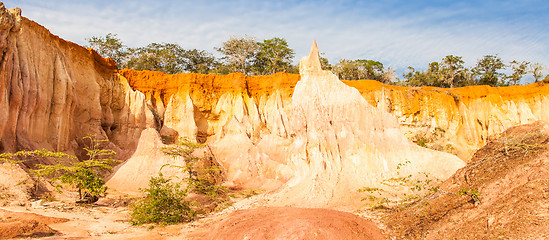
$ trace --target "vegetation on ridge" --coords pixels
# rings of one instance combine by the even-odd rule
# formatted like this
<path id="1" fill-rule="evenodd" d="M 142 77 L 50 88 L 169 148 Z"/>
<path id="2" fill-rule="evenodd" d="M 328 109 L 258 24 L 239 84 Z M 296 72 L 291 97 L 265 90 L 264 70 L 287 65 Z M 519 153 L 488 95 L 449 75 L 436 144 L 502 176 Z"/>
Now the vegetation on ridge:
<path id="1" fill-rule="evenodd" d="M 294 57 L 295 51 L 289 47 L 286 39 L 277 37 L 260 41 L 251 36 L 232 36 L 215 50 L 222 54 L 222 58 L 216 58 L 213 54 L 203 50 L 192 49 L 188 50 L 175 43 L 152 43 L 144 47 L 130 48 L 125 46 L 116 34 L 109 33 L 104 37 L 92 37 L 87 39 L 90 48 L 94 49 L 100 54 L 114 60 L 120 68 L 129 68 L 137 70 L 150 70 L 173 74 L 185 72 L 207 74 L 227 74 L 233 72 L 239 72 L 249 75 L 263 75 L 281 72 L 298 73 L 298 66 L 292 64 Z M 406 86 L 425 86 L 446 87 L 450 88 L 474 85 L 506 86 L 519 84 L 521 79 L 530 73 L 535 82 L 542 81 L 546 68 L 540 63 L 532 63 L 525 61 L 510 61 L 507 65 L 498 55 L 486 55 L 477 61 L 475 66 L 467 68 L 461 56 L 447 55 L 438 62 L 431 62 L 425 71 L 419 71 L 410 66 L 407 71 L 402 74 L 403 80 L 399 80 L 395 70 L 390 67 L 385 67 L 380 61 L 361 59 L 352 60 L 341 59 L 334 65 L 330 64 L 327 58 L 321 57 L 322 68 L 332 70 L 341 80 L 353 80 L 366 79 L 375 80 L 388 84 L 396 84 Z M 545 77 L 549 82 L 549 74 Z"/>

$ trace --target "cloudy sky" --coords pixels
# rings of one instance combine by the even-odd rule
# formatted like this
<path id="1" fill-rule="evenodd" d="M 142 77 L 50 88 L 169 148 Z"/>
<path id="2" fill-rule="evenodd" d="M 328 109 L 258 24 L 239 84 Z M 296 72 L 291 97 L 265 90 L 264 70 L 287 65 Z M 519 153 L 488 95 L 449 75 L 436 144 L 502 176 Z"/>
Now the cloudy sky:
<path id="1" fill-rule="evenodd" d="M 424 70 L 429 62 L 437 61 L 449 54 L 462 56 L 468 66 L 474 65 L 480 57 L 490 54 L 497 54 L 506 62 L 513 60 L 536 62 L 549 66 L 549 1 L 543 0 L 500 1 L 490 0 L 446 1 L 416 0 L 400 1 L 396 0 L 374 1 L 274 0 L 270 1 L 252 0 L 190 0 L 186 1 L 164 0 L 147 1 L 141 0 L 108 0 L 86 1 L 64 0 L 2 0 L 7 8 L 20 7 L 24 16 L 38 22 L 60 37 L 84 45 L 86 38 L 114 33 L 129 47 L 140 47 L 152 42 L 175 42 L 188 49 L 195 48 L 212 52 L 231 36 L 253 35 L 260 40 L 276 37 L 285 38 L 296 52 L 295 61 L 307 54 L 312 40 L 317 40 L 321 52 L 334 64 L 339 59 L 370 59 L 377 60 L 402 72 L 409 66 Z"/>

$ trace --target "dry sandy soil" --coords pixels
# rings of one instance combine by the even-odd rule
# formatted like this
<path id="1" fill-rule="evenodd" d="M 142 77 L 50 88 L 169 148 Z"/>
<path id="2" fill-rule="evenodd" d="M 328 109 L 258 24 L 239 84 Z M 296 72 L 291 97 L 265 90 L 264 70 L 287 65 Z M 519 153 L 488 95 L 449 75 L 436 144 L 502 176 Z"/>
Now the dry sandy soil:
<path id="1" fill-rule="evenodd" d="M 339 239 L 343 240 L 348 239 L 385 239 L 379 229 L 370 221 L 349 213 L 326 209 L 310 208 L 273 207 L 269 208 L 260 208 L 236 211 L 223 220 L 208 227 L 208 233 L 203 235 L 203 239 L 217 239 L 221 240 L 238 239 L 254 239 L 263 240 L 286 239 L 320 240 Z"/>
<path id="2" fill-rule="evenodd" d="M 384 220 L 391 231 L 390 235 L 395 236 L 399 239 L 549 239 L 549 124 L 542 122 L 538 122 L 531 124 L 513 127 L 495 137 L 476 153 L 468 164 L 441 185 L 441 191 L 425 199 L 400 210 L 391 212 Z"/>

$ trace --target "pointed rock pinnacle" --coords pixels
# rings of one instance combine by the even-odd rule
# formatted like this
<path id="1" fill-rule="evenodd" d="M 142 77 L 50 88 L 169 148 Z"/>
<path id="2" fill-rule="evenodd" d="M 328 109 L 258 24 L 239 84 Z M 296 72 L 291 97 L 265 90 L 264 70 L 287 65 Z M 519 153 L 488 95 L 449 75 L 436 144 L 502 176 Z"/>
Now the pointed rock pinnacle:
<path id="1" fill-rule="evenodd" d="M 304 73 L 305 71 L 309 72 L 313 72 L 320 71 L 322 70 L 319 57 L 319 52 L 316 40 L 314 40 L 312 45 L 311 48 L 309 56 L 306 56 L 301 59 L 300 64 L 300 73 Z"/>

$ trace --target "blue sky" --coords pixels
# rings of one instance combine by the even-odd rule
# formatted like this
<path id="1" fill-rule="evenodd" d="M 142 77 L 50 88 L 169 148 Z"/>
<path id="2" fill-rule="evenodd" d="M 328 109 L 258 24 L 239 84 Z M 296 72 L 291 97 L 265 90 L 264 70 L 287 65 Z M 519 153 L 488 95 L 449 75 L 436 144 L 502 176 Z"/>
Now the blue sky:
<path id="1" fill-rule="evenodd" d="M 370 59 L 377 60 L 402 72 L 408 65 L 420 69 L 426 68 L 429 62 L 437 61 L 449 54 L 462 56 L 468 66 L 473 66 L 483 55 L 498 54 L 506 63 L 512 60 L 538 62 L 549 68 L 549 1 L 543 0 L 501 1 L 486 0 L 480 1 L 425 1 L 421 0 L 399 1 L 395 0 L 385 1 L 305 1 L 283 0 L 274 1 L 244 0 L 225 1 L 219 0 L 173 1 L 163 0 L 149 1 L 135 0 L 85 1 L 63 0 L 3 0 L 7 8 L 20 7 L 24 16 L 38 22 L 60 37 L 83 45 L 88 37 L 116 33 L 129 47 L 140 47 L 152 42 L 175 42 L 186 48 L 195 48 L 215 52 L 214 47 L 218 47 L 231 36 L 253 35 L 260 40 L 282 36 L 296 52 L 295 62 L 308 53 L 311 42 L 316 39 L 321 52 L 334 64 L 339 59 Z"/>

